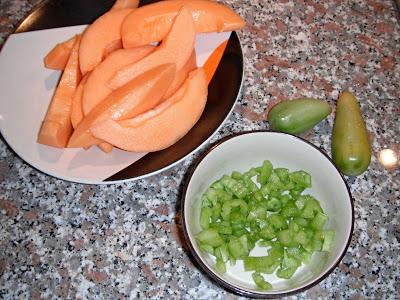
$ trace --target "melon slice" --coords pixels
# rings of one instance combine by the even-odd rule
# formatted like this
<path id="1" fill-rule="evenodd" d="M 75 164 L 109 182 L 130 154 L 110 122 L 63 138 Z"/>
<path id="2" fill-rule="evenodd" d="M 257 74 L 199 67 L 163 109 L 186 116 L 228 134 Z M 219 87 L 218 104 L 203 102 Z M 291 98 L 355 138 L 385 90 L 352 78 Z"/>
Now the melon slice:
<path id="1" fill-rule="evenodd" d="M 63 42 L 58 44 L 45 56 L 44 61 L 45 67 L 50 69 L 59 70 L 63 70 L 65 67 L 67 63 L 71 53 L 73 47 L 76 40 L 76 36 L 75 36 Z"/>
<path id="2" fill-rule="evenodd" d="M 100 102 L 112 92 L 112 89 L 108 87 L 106 83 L 113 74 L 123 67 L 138 61 L 153 51 L 156 47 L 148 45 L 150 46 L 146 46 L 130 49 L 120 49 L 112 53 L 93 70 L 90 74 L 84 88 L 82 102 L 84 115 L 86 115 Z"/>
<path id="3" fill-rule="evenodd" d="M 174 19 L 183 5 L 191 10 L 195 24 L 196 32 L 217 32 L 238 30 L 244 27 L 245 23 L 243 19 L 231 9 L 221 4 L 212 1 L 198 0 L 171 0 L 167 1 L 162 1 L 143 6 L 131 12 L 124 21 L 121 28 L 122 41 L 124 48 L 136 47 L 163 40 L 170 30 Z"/>
<path id="4" fill-rule="evenodd" d="M 179 70 L 178 70 L 175 76 L 174 80 L 164 96 L 164 99 L 166 99 L 173 95 L 181 86 L 185 81 L 188 76 L 189 73 L 197 68 L 196 54 L 194 50 L 185 65 Z"/>
<path id="5" fill-rule="evenodd" d="M 163 64 L 172 63 L 176 64 L 176 69 L 179 70 L 183 67 L 188 60 L 194 48 L 195 38 L 195 30 L 192 16 L 189 10 L 183 7 L 177 16 L 169 33 L 158 48 L 152 53 L 136 63 L 123 68 L 112 77 L 108 84 L 110 88 L 115 89 L 125 84 L 139 75 L 153 68 Z"/>
<path id="6" fill-rule="evenodd" d="M 86 147 L 103 142 L 101 139 L 96 139 L 89 130 L 91 126 L 108 118 L 115 120 L 120 120 L 133 117 L 155 107 L 159 103 L 175 77 L 175 72 L 176 68 L 174 64 L 166 64 L 157 67 L 144 73 L 112 93 L 95 107 L 80 123 L 69 140 L 68 147 Z"/>
<path id="7" fill-rule="evenodd" d="M 75 41 L 72 51 L 60 81 L 57 87 L 54 95 L 52 99 L 38 135 L 38 143 L 61 148 L 65 147 L 72 133 L 71 114 L 71 106 L 73 97 L 79 83 L 81 76 L 79 65 L 79 49 L 80 37 L 78 36 Z"/>
<path id="8" fill-rule="evenodd" d="M 82 101 L 84 86 L 87 81 L 89 73 L 88 72 L 81 80 L 76 90 L 72 99 L 71 110 L 71 123 L 74 129 L 75 129 L 83 118 Z"/>
<path id="9" fill-rule="evenodd" d="M 120 35 L 121 24 L 125 18 L 133 10 L 129 8 L 123 9 L 113 9 L 107 12 L 96 20 L 95 22 L 87 27 L 82 36 L 81 44 L 79 54 L 81 72 L 84 74 L 94 69 L 103 59 L 109 52 L 120 46 L 121 34 Z"/>
<path id="10" fill-rule="evenodd" d="M 137 8 L 139 5 L 139 0 L 116 0 L 116 1 L 112 7 L 112 9 L 130 8 Z"/>
<path id="11" fill-rule="evenodd" d="M 189 76 L 183 87 L 177 93 L 183 93 L 182 99 L 171 105 L 164 105 L 163 109 L 159 109 L 158 113 L 153 111 L 154 116 L 151 116 L 150 112 L 146 113 L 148 117 L 137 116 L 140 120 L 135 122 L 135 120 L 118 122 L 109 118 L 92 126 L 90 130 L 97 138 L 107 141 L 115 146 L 124 150 L 138 152 L 150 152 L 162 150 L 172 145 L 182 138 L 196 123 L 199 119 L 204 109 L 206 103 L 208 90 L 206 77 L 203 69 L 197 69 L 189 74 Z"/>
<path id="12" fill-rule="evenodd" d="M 210 83 L 216 71 L 227 46 L 228 42 L 228 40 L 226 40 L 226 41 L 220 44 L 213 52 L 207 60 L 203 66 L 204 69 L 206 74 L 208 84 Z"/>

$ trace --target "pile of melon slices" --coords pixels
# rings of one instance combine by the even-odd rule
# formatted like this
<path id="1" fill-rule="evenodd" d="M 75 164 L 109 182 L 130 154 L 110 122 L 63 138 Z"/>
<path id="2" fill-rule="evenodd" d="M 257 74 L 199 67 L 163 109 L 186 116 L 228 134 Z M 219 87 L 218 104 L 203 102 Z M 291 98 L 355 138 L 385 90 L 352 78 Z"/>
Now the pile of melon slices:
<path id="1" fill-rule="evenodd" d="M 61 78 L 50 103 L 38 136 L 38 143 L 60 148 L 89 148 L 95 144 L 105 152 L 110 152 L 115 147 L 128 151 L 141 152 L 150 152 L 164 149 L 175 143 L 187 133 L 199 119 L 207 102 L 208 83 L 216 67 L 204 68 L 197 68 L 194 46 L 196 33 L 229 31 L 241 29 L 245 24 L 242 18 L 226 6 L 207 0 L 166 0 L 137 8 L 139 0 L 118 0 L 111 9 L 86 28 L 83 33 L 55 46 L 44 59 L 46 68 L 63 70 Z"/>

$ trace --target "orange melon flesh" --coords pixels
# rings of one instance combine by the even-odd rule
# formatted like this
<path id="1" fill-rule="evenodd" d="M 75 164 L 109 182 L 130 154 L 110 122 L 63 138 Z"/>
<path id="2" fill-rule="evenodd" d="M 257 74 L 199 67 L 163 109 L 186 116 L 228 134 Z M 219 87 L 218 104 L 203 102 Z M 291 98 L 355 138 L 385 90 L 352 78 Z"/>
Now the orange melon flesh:
<path id="1" fill-rule="evenodd" d="M 213 52 L 207 60 L 203 66 L 204 69 L 206 74 L 208 84 L 210 83 L 217 69 L 225 50 L 228 43 L 228 39 L 226 41 L 220 44 Z"/>
<path id="2" fill-rule="evenodd" d="M 63 70 L 65 67 L 67 63 L 71 53 L 73 47 L 76 40 L 75 36 L 64 42 L 58 44 L 45 56 L 44 61 L 45 67 L 50 69 L 59 70 Z"/>
<path id="3" fill-rule="evenodd" d="M 57 87 L 54 95 L 52 99 L 38 135 L 38 143 L 61 148 L 65 147 L 72 133 L 71 114 L 71 107 L 74 94 L 81 79 L 81 75 L 79 65 L 79 51 L 80 37 L 78 36 L 75 41 L 72 51 L 60 81 Z"/>
<path id="4" fill-rule="evenodd" d="M 83 118 L 82 102 L 83 90 L 85 84 L 87 80 L 89 74 L 87 74 L 81 79 L 72 99 L 71 110 L 71 123 L 74 129 L 75 129 L 80 122 Z"/>
<path id="5" fill-rule="evenodd" d="M 87 27 L 82 36 L 80 51 L 79 50 L 80 68 L 83 75 L 95 68 L 111 50 L 115 50 L 116 45 L 120 45 L 121 34 L 120 33 L 121 25 L 126 16 L 133 10 L 129 8 L 123 9 L 113 9 L 107 12 L 96 20 L 95 22 Z"/>
<path id="6" fill-rule="evenodd" d="M 121 120 L 131 118 L 148 110 L 153 108 L 161 102 L 163 96 L 174 79 L 176 68 L 174 64 L 164 64 L 144 73 L 112 93 L 95 107 L 80 123 L 69 140 L 68 147 L 86 147 L 95 144 L 99 144 L 103 141 L 94 137 L 89 130 L 91 126 L 106 119 Z"/>
<path id="7" fill-rule="evenodd" d="M 172 63 L 176 64 L 176 69 L 179 70 L 183 67 L 188 60 L 194 48 L 195 38 L 195 30 L 192 16 L 189 10 L 183 7 L 177 16 L 171 28 L 171 30 L 161 44 L 155 51 L 138 62 L 123 68 L 112 77 L 108 83 L 109 88 L 115 89 L 125 84 L 139 75 L 151 69 L 163 64 Z"/>
<path id="8" fill-rule="evenodd" d="M 138 152 L 150 152 L 162 150 L 172 145 L 182 138 L 196 123 L 199 119 L 204 109 L 206 103 L 208 90 L 206 77 L 203 69 L 198 69 L 190 73 L 184 88 L 185 90 L 183 97 L 180 100 L 154 116 L 135 126 L 126 126 L 127 120 L 124 127 L 118 122 L 109 118 L 92 126 L 90 131 L 98 138 L 104 140 L 115 146 L 124 150 Z"/>
<path id="9" fill-rule="evenodd" d="M 228 7 L 212 1 L 198 0 L 171 0 L 167 1 L 162 1 L 143 6 L 131 12 L 126 18 L 122 24 L 121 31 L 122 41 L 124 48 L 130 48 L 148 44 L 152 42 L 158 42 L 164 39 L 170 30 L 174 19 L 183 5 L 191 10 L 195 24 L 196 32 L 217 32 L 238 30 L 244 27 L 245 23 L 241 17 Z"/>
<path id="10" fill-rule="evenodd" d="M 93 70 L 88 78 L 84 88 L 82 102 L 84 115 L 86 115 L 99 103 L 110 94 L 113 90 L 107 86 L 106 82 L 116 72 L 123 67 L 136 62 L 143 58 L 154 50 L 155 46 L 150 46 L 146 46 L 130 49 L 120 49 L 112 53 Z"/>
<path id="11" fill-rule="evenodd" d="M 175 76 L 174 80 L 164 96 L 164 99 L 166 99 L 173 95 L 181 86 L 185 81 L 188 76 L 189 73 L 197 68 L 196 54 L 193 50 L 192 53 L 188 60 L 183 67 L 179 70 L 177 72 Z"/>
<path id="12" fill-rule="evenodd" d="M 116 0 L 112 8 L 113 9 L 130 8 L 137 8 L 139 5 L 139 0 Z"/>

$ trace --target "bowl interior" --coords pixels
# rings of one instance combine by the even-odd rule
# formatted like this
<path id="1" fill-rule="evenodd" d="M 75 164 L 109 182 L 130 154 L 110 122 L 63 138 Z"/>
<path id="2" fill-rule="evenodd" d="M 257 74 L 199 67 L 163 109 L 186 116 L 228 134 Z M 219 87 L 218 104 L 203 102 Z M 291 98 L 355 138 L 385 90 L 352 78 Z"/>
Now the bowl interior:
<path id="1" fill-rule="evenodd" d="M 332 270 L 345 252 L 351 236 L 353 218 L 351 197 L 344 181 L 339 172 L 327 157 L 310 144 L 296 137 L 282 133 L 268 132 L 254 132 L 240 135 L 225 141 L 214 148 L 205 156 L 197 166 L 188 184 L 184 201 L 185 226 L 189 240 L 202 263 L 208 270 L 231 286 L 242 291 L 260 294 L 273 294 L 288 293 L 306 288 Z M 274 167 L 285 167 L 291 171 L 304 170 L 310 173 L 312 177 L 312 187 L 304 192 L 312 195 L 320 201 L 322 207 L 329 218 L 329 227 L 335 230 L 336 234 L 333 247 L 330 253 L 322 252 L 314 253 L 310 263 L 298 269 L 290 280 L 282 280 L 273 275 L 264 275 L 265 279 L 273 284 L 274 290 L 266 292 L 260 291 L 255 285 L 251 277 L 252 272 L 244 272 L 243 266 L 239 260 L 234 267 L 227 264 L 227 272 L 222 276 L 217 273 L 214 267 L 214 261 L 211 256 L 200 251 L 195 240 L 195 235 L 200 232 L 199 218 L 201 203 L 201 196 L 211 184 L 225 174 L 230 174 L 233 170 L 246 171 L 252 167 L 260 166 L 265 159 L 270 160 Z M 261 248 L 256 248 L 249 254 L 254 255 L 265 255 Z"/>

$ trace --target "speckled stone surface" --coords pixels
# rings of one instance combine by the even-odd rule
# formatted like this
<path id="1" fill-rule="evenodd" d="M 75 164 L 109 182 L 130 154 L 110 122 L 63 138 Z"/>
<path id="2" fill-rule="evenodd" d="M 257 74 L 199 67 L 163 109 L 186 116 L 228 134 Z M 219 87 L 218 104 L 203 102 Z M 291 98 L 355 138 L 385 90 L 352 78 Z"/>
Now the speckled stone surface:
<path id="1" fill-rule="evenodd" d="M 349 250 L 336 270 L 320 284 L 291 298 L 296 299 L 361 299 L 365 298 L 388 299 L 400 299 L 400 189 L 400 169 L 388 171 L 378 162 L 377 155 L 381 149 L 390 148 L 398 151 L 400 146 L 400 28 L 394 2 L 387 0 L 328 0 L 324 1 L 302 0 L 229 0 L 223 1 L 241 14 L 249 25 L 239 33 L 244 49 L 246 75 L 242 94 L 232 116 L 212 141 L 234 132 L 269 128 L 265 119 L 269 106 L 283 99 L 304 96 L 324 98 L 333 106 L 340 91 L 350 89 L 358 97 L 373 143 L 373 158 L 369 170 L 357 178 L 347 178 L 355 201 L 355 229 Z M 184 176 L 196 155 L 175 167 L 151 178 L 123 184 L 104 186 L 79 185 L 59 180 L 38 172 L 22 161 L 1 140 L 0 145 L 0 298 L 16 299 L 81 298 L 97 299 L 154 298 L 179 299 L 233 299 L 237 297 L 211 282 L 194 264 L 190 257 L 182 235 L 179 198 Z M 13 31 L 16 26 L 41 0 L 0 0 L 0 44 Z M 334 114 L 303 137 L 330 153 L 330 137 Z"/>

